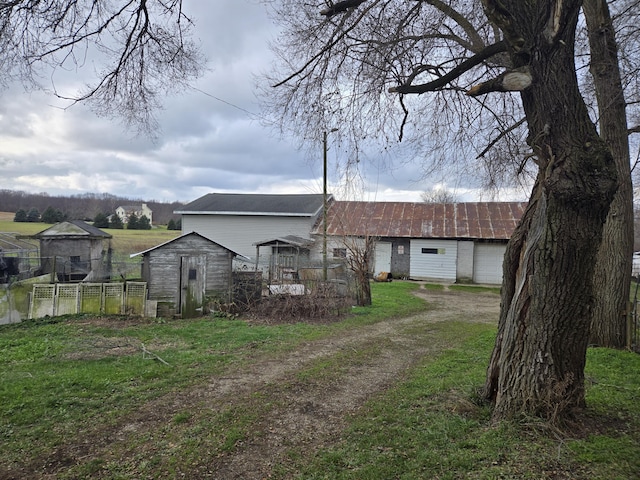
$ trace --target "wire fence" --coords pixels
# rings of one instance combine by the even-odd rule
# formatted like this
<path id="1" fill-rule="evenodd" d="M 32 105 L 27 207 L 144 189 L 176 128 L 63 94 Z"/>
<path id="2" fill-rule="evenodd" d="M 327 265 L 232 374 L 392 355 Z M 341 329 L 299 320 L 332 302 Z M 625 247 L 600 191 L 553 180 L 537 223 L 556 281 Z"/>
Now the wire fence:
<path id="1" fill-rule="evenodd" d="M 66 257 L 54 256 L 50 257 L 7 255 L 1 255 L 0 260 L 0 284 L 9 284 L 41 276 L 50 275 L 49 281 L 56 283 L 99 282 L 114 280 L 121 281 L 141 278 L 141 263 L 139 259 L 133 260 L 116 257 L 103 257 L 84 260 L 77 257 Z"/>
<path id="2" fill-rule="evenodd" d="M 631 299 L 632 306 L 631 313 L 628 324 L 628 333 L 627 331 L 628 340 L 627 345 L 634 351 L 640 353 L 640 275 L 633 277 L 634 281 L 632 284 L 632 301 Z"/>

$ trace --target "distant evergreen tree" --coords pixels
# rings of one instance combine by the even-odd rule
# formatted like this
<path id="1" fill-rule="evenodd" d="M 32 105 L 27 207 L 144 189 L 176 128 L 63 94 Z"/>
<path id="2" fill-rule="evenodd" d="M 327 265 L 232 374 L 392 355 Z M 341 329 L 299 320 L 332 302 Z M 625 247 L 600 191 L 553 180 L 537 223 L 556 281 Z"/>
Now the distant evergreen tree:
<path id="1" fill-rule="evenodd" d="M 32 222 L 32 223 L 41 221 L 40 220 L 40 213 L 38 209 L 34 207 L 32 208 L 31 208 L 27 214 L 27 222 Z"/>
<path id="2" fill-rule="evenodd" d="M 120 217 L 116 214 L 112 214 L 109 220 L 109 227 L 113 229 L 123 229 L 124 227 L 123 223 Z"/>
<path id="3" fill-rule="evenodd" d="M 139 219 L 138 218 L 135 214 L 136 213 L 132 213 L 128 218 L 127 225 L 127 229 L 132 230 L 138 230 Z"/>
<path id="4" fill-rule="evenodd" d="M 95 217 L 93 221 L 93 225 L 98 228 L 109 228 L 110 224 L 109 220 L 108 215 L 107 215 L 103 213 L 98 213 Z"/>
<path id="5" fill-rule="evenodd" d="M 142 215 L 138 220 L 137 229 L 140 230 L 149 230 L 152 228 L 151 225 L 149 218 L 144 215 Z"/>
<path id="6" fill-rule="evenodd" d="M 24 223 L 22 222 L 27 222 L 27 214 L 26 210 L 22 209 L 19 209 L 16 213 L 14 217 L 14 222 L 19 222 Z"/>
<path id="7" fill-rule="evenodd" d="M 40 220 L 44 223 L 52 224 L 60 222 L 66 220 L 66 215 L 61 211 L 50 206 L 48 206 L 43 213 Z"/>
<path id="8" fill-rule="evenodd" d="M 167 226 L 167 230 L 181 230 L 181 222 L 180 218 L 179 220 L 170 219 Z"/>

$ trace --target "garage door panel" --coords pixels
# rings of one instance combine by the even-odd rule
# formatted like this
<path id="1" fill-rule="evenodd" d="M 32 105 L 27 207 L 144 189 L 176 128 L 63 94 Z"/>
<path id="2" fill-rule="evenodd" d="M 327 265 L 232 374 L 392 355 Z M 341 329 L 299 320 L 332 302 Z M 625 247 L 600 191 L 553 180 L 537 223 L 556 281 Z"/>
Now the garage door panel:
<path id="1" fill-rule="evenodd" d="M 411 240 L 410 249 L 410 277 L 417 279 L 439 279 L 452 281 L 456 281 L 457 247 L 457 241 L 439 240 Z"/>
<path id="2" fill-rule="evenodd" d="M 480 243 L 475 245 L 474 252 L 474 274 L 473 279 L 475 283 L 497 284 L 501 284 L 502 280 L 502 268 L 504 256 L 506 249 L 506 244 L 482 244 Z"/>

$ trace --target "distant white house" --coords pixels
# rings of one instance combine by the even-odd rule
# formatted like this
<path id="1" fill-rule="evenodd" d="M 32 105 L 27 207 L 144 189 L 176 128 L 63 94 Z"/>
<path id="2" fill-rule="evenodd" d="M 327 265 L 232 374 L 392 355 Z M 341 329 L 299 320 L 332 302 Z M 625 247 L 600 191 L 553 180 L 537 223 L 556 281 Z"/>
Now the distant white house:
<path id="1" fill-rule="evenodd" d="M 134 214 L 140 219 L 143 215 L 149 219 L 149 223 L 153 225 L 152 211 L 145 202 L 138 205 L 132 205 L 120 206 L 116 208 L 115 213 L 119 217 L 123 224 L 127 223 L 130 216 Z"/>

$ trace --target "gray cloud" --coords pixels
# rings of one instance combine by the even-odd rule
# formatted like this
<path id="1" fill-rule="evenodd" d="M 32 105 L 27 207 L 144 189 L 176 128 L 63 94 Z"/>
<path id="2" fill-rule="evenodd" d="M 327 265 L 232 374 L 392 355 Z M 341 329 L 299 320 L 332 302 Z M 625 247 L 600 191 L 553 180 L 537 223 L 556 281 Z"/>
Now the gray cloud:
<path id="1" fill-rule="evenodd" d="M 25 93 L 16 85 L 0 93 L 0 187 L 53 194 L 105 193 L 161 201 L 190 201 L 208 192 L 280 192 L 317 193 L 321 191 L 321 145 L 310 145 L 309 150 L 298 150 L 293 139 L 280 139 L 260 122 L 260 111 L 255 95 L 254 75 L 266 70 L 271 58 L 266 44 L 278 34 L 267 18 L 263 6 L 255 0 L 218 0 L 211 2 L 188 0 L 184 8 L 196 21 L 196 33 L 209 60 L 209 69 L 191 90 L 181 95 L 166 98 L 163 109 L 158 116 L 161 129 L 155 141 L 124 131 L 121 123 L 98 117 L 83 106 L 76 105 L 63 111 L 61 103 L 41 92 Z M 360 166 L 369 198 L 418 201 L 420 192 L 429 187 L 421 178 L 419 163 L 401 163 L 371 152 Z M 330 151 L 330 184 L 337 194 L 342 190 L 336 166 L 349 158 L 334 141 Z M 81 82 L 67 72 L 55 81 Z"/>

